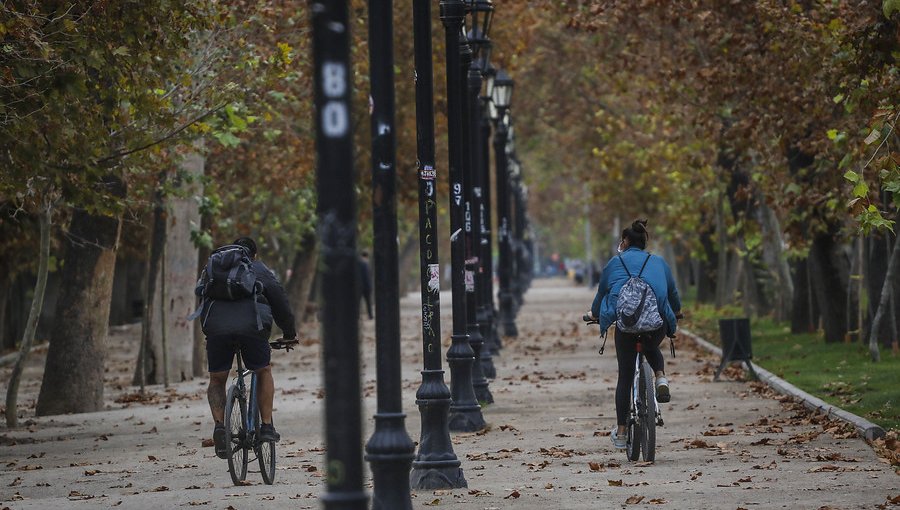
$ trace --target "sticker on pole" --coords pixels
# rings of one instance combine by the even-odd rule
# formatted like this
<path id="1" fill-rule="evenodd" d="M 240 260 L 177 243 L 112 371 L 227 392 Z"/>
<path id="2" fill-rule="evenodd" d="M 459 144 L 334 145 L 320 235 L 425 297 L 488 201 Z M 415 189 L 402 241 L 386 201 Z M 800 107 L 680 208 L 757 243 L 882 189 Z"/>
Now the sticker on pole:
<path id="1" fill-rule="evenodd" d="M 475 282 L 474 271 L 470 270 L 465 270 L 465 286 L 466 292 L 470 292 L 470 293 L 475 291 Z"/>
<path id="2" fill-rule="evenodd" d="M 427 287 L 429 291 L 435 293 L 439 292 L 440 288 L 440 268 L 439 264 L 428 264 L 428 272 L 429 278 Z"/>
<path id="3" fill-rule="evenodd" d="M 420 179 L 425 180 L 431 181 L 436 179 L 436 169 L 429 165 L 425 165 L 420 172 Z"/>

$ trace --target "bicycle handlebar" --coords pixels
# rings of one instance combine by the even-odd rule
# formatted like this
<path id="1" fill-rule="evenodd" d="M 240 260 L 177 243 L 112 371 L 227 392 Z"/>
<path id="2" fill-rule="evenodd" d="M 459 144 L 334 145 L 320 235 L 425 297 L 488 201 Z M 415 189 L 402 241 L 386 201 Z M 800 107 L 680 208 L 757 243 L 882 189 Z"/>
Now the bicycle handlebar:
<path id="1" fill-rule="evenodd" d="M 296 339 L 289 339 L 280 338 L 276 340 L 268 342 L 273 349 L 283 349 L 289 351 L 296 347 L 300 342 Z"/>
<path id="2" fill-rule="evenodd" d="M 584 314 L 582 318 L 586 325 L 599 324 L 599 319 L 594 317 L 590 314 Z"/>

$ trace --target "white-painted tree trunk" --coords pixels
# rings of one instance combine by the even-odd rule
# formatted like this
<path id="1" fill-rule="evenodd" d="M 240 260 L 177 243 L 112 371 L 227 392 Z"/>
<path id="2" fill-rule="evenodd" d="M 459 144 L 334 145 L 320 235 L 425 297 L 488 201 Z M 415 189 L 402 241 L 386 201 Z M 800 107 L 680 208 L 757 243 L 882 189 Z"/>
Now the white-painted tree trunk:
<path id="1" fill-rule="evenodd" d="M 166 198 L 165 241 L 160 270 L 156 282 L 157 291 L 152 304 L 153 308 L 149 348 L 157 366 L 153 372 L 156 376 L 155 383 L 169 383 L 192 379 L 194 375 L 195 321 L 189 321 L 185 318 L 197 307 L 194 289 L 198 274 L 198 251 L 191 239 L 191 231 L 200 225 L 199 205 L 193 197 L 201 192 L 199 180 L 204 170 L 205 159 L 200 151 L 186 153 L 179 164 L 182 179 L 170 177 L 170 182 L 181 182 L 178 192 Z"/>

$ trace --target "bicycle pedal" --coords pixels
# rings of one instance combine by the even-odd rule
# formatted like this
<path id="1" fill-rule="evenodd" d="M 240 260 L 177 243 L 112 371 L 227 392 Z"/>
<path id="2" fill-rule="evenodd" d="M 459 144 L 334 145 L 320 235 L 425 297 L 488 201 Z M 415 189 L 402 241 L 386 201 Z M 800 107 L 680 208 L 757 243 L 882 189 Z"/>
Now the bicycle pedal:
<path id="1" fill-rule="evenodd" d="M 660 416 L 658 416 L 656 422 L 657 422 L 657 426 L 664 426 L 664 422 L 662 417 Z"/>

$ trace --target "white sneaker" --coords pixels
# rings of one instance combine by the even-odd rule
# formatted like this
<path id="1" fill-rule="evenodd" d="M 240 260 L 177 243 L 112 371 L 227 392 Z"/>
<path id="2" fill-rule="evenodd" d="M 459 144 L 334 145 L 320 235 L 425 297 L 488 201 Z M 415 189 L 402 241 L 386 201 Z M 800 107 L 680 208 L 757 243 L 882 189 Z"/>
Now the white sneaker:
<path id="1" fill-rule="evenodd" d="M 627 446 L 625 438 L 618 437 L 617 432 L 617 428 L 613 428 L 610 434 L 610 438 L 613 444 L 614 448 L 619 449 L 625 449 Z"/>
<path id="2" fill-rule="evenodd" d="M 668 403 L 670 400 L 670 391 L 668 381 L 666 377 L 663 376 L 656 379 L 656 393 L 657 401 L 661 403 Z"/>

